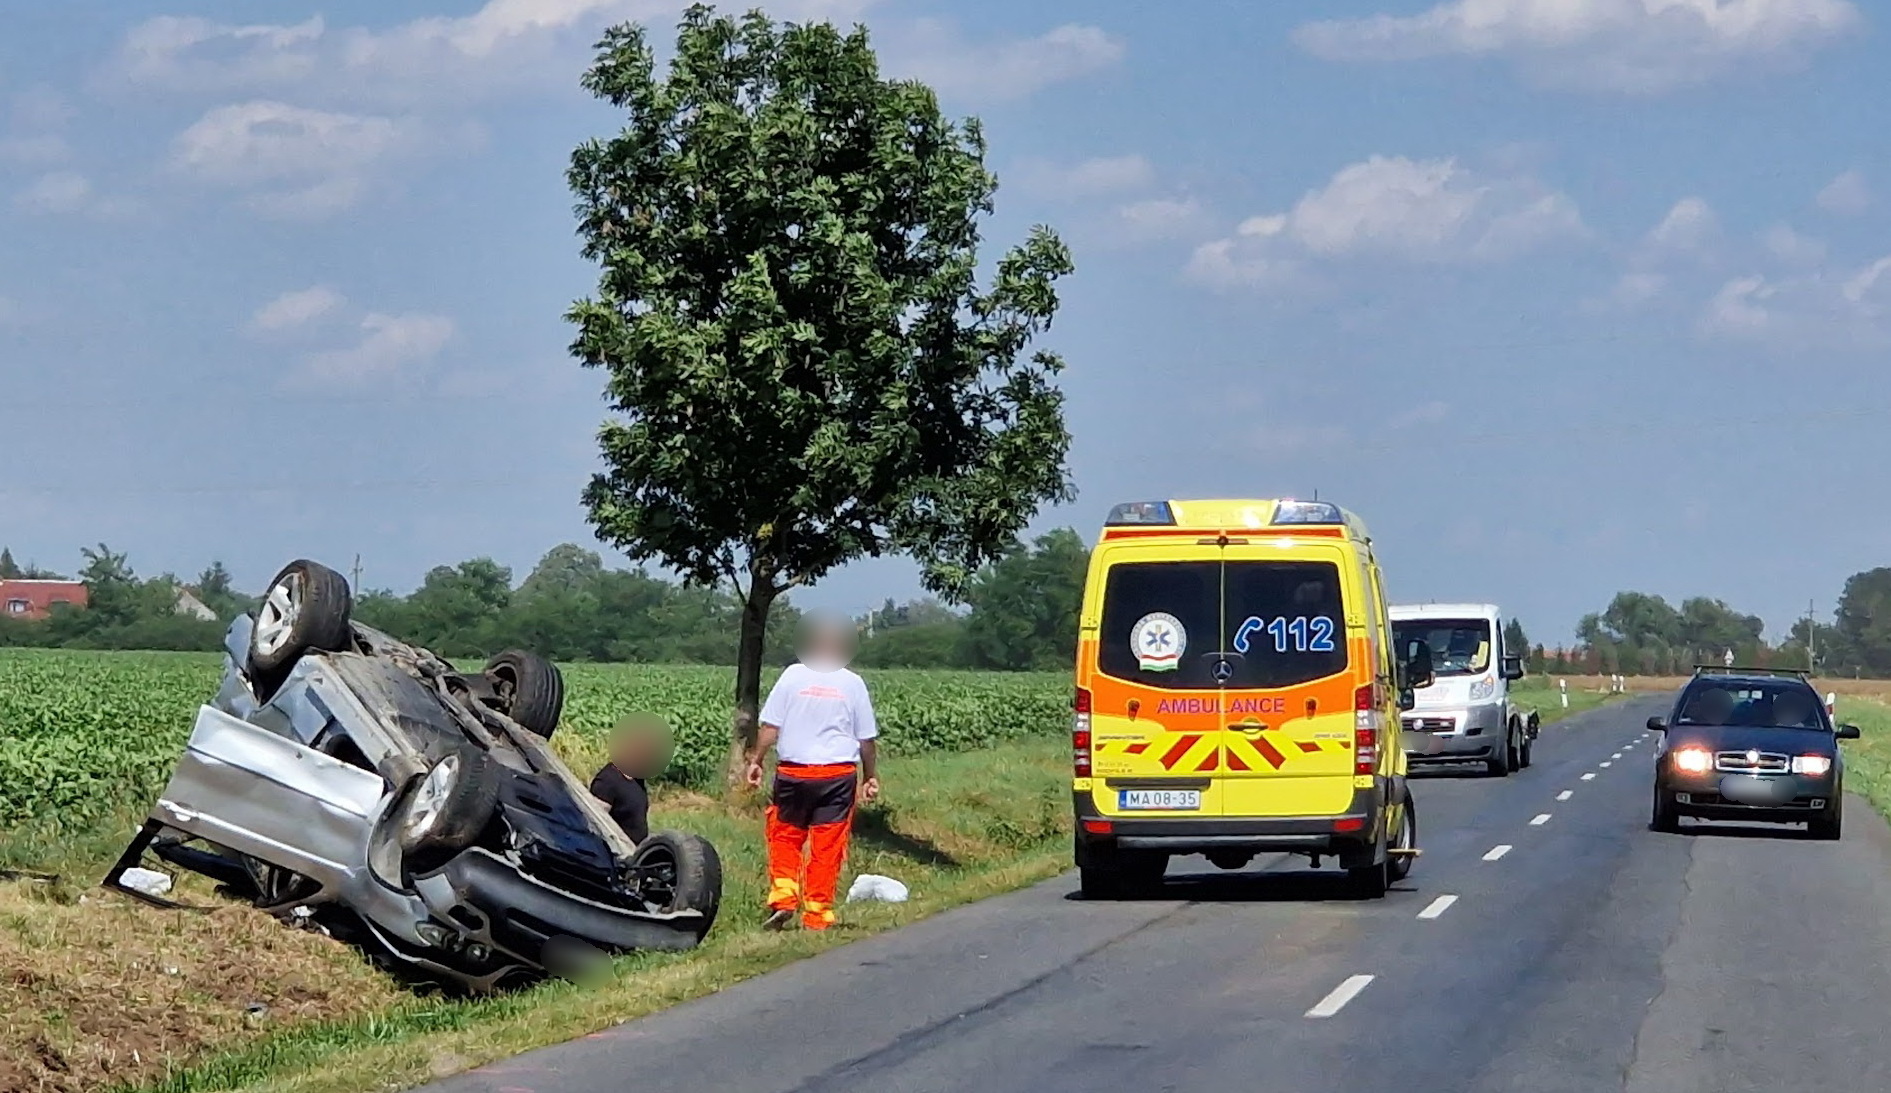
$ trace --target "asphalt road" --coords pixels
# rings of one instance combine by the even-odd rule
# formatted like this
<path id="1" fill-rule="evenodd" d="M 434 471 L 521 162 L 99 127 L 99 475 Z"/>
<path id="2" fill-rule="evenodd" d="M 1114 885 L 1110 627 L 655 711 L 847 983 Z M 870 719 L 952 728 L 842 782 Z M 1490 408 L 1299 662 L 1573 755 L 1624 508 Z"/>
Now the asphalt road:
<path id="1" fill-rule="evenodd" d="M 1079 901 L 1073 875 L 857 943 L 685 1006 L 432 1086 L 439 1093 L 849 1093 L 1054 1093 L 1097 1090 L 1304 1093 L 1311 1091 L 1732 1093 L 1799 1088 L 1855 1093 L 1891 1090 L 1891 1051 L 1880 1028 L 1891 1007 L 1891 833 L 1861 799 L 1848 800 L 1843 841 L 1812 843 L 1794 829 L 1687 826 L 1679 836 L 1648 831 L 1651 749 L 1641 724 L 1666 701 L 1640 698 L 1546 727 L 1531 768 L 1508 778 L 1426 776 L 1414 786 L 1424 856 L 1385 901 L 1350 900 L 1336 874 L 1275 858 L 1233 875 L 1191 858 L 1173 864 L 1165 898 L 1113 905 Z"/>

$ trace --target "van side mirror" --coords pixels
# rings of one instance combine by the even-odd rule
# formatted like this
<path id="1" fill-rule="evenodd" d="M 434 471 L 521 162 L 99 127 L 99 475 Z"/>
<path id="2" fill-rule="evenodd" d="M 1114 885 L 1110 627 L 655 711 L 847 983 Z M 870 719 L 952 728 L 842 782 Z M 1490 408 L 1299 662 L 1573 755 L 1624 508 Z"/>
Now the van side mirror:
<path id="1" fill-rule="evenodd" d="M 1842 724 L 1837 727 L 1836 734 L 1836 738 L 1842 740 L 1854 740 L 1860 738 L 1860 731 L 1858 725 Z"/>
<path id="2" fill-rule="evenodd" d="M 1411 710 L 1416 705 L 1415 696 L 1412 690 L 1408 688 L 1403 688 L 1398 691 L 1397 700 L 1398 709 L 1402 712 Z"/>
<path id="3" fill-rule="evenodd" d="M 1504 656 L 1501 661 L 1501 677 L 1507 681 L 1515 681 L 1524 678 L 1525 672 L 1523 660 L 1521 656 Z"/>
<path id="4" fill-rule="evenodd" d="M 1649 717 L 1646 723 L 1647 729 L 1652 732 L 1656 732 L 1665 733 L 1668 726 L 1665 719 L 1659 716 Z"/>

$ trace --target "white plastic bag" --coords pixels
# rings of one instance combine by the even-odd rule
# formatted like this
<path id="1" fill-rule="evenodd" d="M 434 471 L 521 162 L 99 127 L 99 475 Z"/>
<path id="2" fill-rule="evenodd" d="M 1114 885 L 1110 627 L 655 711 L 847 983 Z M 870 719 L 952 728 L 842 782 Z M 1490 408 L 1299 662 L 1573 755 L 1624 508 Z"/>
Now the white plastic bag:
<path id="1" fill-rule="evenodd" d="M 162 897 L 170 891 L 172 886 L 171 878 L 163 873 L 141 868 L 134 867 L 126 870 L 121 877 L 122 883 L 127 887 L 151 897 Z"/>
<path id="2" fill-rule="evenodd" d="M 909 896 L 909 890 L 906 885 L 890 877 L 870 874 L 864 874 L 857 877 L 846 896 L 846 902 L 875 901 L 897 903 L 905 902 Z"/>

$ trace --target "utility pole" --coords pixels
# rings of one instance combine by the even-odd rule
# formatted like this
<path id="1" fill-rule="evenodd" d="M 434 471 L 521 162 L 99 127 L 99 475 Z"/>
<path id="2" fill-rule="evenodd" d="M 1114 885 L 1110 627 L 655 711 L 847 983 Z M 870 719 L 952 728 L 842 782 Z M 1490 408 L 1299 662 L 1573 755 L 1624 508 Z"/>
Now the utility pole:
<path id="1" fill-rule="evenodd" d="M 356 552 L 353 563 L 351 581 L 351 589 L 357 594 L 359 593 L 361 576 L 361 556 Z"/>

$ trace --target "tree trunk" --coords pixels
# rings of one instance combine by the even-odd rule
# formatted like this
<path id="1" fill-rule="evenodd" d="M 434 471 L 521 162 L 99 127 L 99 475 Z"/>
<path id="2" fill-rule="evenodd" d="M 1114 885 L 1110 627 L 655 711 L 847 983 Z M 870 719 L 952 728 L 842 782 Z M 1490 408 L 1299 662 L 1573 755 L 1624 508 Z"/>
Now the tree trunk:
<path id="1" fill-rule="evenodd" d="M 759 729 L 760 687 L 768 615 L 773 601 L 780 593 L 770 582 L 758 579 L 752 584 L 743 605 L 738 642 L 734 714 L 727 769 L 728 785 L 733 790 L 741 787 L 747 757 L 754 747 Z"/>

